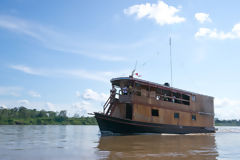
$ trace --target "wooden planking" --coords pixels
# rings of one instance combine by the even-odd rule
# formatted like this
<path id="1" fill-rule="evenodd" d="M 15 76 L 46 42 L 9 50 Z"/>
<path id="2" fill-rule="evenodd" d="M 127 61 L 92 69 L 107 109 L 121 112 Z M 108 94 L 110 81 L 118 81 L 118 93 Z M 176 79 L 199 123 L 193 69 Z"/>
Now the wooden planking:
<path id="1" fill-rule="evenodd" d="M 213 122 L 213 117 L 204 115 L 196 114 L 196 120 L 192 120 L 192 113 L 184 112 L 180 112 L 166 109 L 162 109 L 157 107 L 147 107 L 143 105 L 137 104 L 135 104 L 134 107 L 133 120 L 137 121 L 148 122 L 159 123 L 163 124 L 167 124 L 187 126 L 194 126 L 211 127 L 214 125 Z M 151 115 L 151 109 L 155 109 L 159 110 L 159 115 L 158 117 L 154 116 Z M 179 119 L 175 119 L 174 117 L 174 113 L 176 112 L 180 115 Z"/>
<path id="2" fill-rule="evenodd" d="M 126 104 L 117 104 L 117 105 L 114 111 L 113 112 L 112 116 L 115 117 L 122 118 L 126 118 Z"/>
<path id="3" fill-rule="evenodd" d="M 177 103 L 170 102 L 161 100 L 157 100 L 156 98 L 152 98 L 141 96 L 133 95 L 133 104 L 137 103 L 140 104 L 148 106 L 153 106 L 161 108 L 170 109 L 178 111 L 193 112 L 204 112 L 213 114 L 214 112 L 213 102 L 213 98 L 209 97 L 204 97 L 200 95 L 196 96 L 196 100 L 194 103 L 191 99 L 190 101 L 190 105 L 185 105 Z"/>

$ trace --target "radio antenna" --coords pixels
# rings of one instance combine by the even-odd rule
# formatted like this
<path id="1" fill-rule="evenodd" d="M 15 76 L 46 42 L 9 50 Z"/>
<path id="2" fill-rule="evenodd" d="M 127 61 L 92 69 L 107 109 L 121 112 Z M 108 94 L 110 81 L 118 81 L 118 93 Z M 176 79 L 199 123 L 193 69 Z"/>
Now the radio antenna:
<path id="1" fill-rule="evenodd" d="M 137 60 L 134 67 L 134 68 L 131 75 L 133 77 L 136 70 L 137 64 Z"/>
<path id="2" fill-rule="evenodd" d="M 172 81 L 172 55 L 171 51 L 172 53 L 171 48 L 171 35 L 169 39 L 170 55 L 170 63 L 171 77 L 171 88 L 173 86 Z"/>

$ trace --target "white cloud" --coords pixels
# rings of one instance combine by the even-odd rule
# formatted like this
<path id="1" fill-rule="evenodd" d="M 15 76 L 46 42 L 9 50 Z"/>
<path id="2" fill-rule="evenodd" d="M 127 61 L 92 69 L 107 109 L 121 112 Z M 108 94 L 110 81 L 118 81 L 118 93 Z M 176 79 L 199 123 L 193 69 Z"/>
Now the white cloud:
<path id="1" fill-rule="evenodd" d="M 215 117 L 221 119 L 240 119 L 240 101 L 238 100 L 233 100 L 228 98 L 224 98 L 222 99 L 216 98 L 215 101 Z"/>
<path id="2" fill-rule="evenodd" d="M 35 91 L 30 91 L 28 92 L 30 96 L 36 98 L 40 98 L 42 96 L 40 94 Z"/>
<path id="3" fill-rule="evenodd" d="M 102 106 L 94 104 L 94 103 L 88 101 L 82 100 L 81 101 L 75 102 L 71 104 L 54 104 L 50 102 L 45 103 L 43 107 L 43 109 L 52 111 L 56 111 L 58 112 L 62 110 L 66 110 L 68 116 L 74 116 L 74 114 L 77 114 L 81 116 L 89 116 L 88 113 L 90 113 L 97 112 L 102 110 Z"/>
<path id="4" fill-rule="evenodd" d="M 15 97 L 20 96 L 20 91 L 24 90 L 20 87 L 18 87 L 6 86 L 8 87 L 4 86 L 0 86 L 0 96 L 17 96 Z"/>
<path id="5" fill-rule="evenodd" d="M 205 13 L 197 13 L 196 12 L 195 17 L 197 20 L 198 21 L 201 23 L 208 22 L 212 22 L 212 21 L 209 16 L 209 14 Z"/>
<path id="6" fill-rule="evenodd" d="M 52 69 L 42 68 L 40 69 L 22 65 L 10 65 L 9 68 L 17 70 L 31 75 L 46 76 L 66 77 L 85 79 L 88 79 L 102 82 L 109 83 L 109 80 L 114 77 L 119 76 L 126 76 L 131 72 L 127 70 L 123 70 L 118 72 L 114 72 L 104 71 L 106 72 L 101 71 L 95 72 L 97 71 L 89 71 L 81 69 L 68 69 L 70 70 L 62 69 Z M 0 95 L 1 93 L 1 87 L 0 89 Z"/>
<path id="7" fill-rule="evenodd" d="M 18 103 L 20 106 L 25 106 L 25 107 L 29 105 L 30 103 L 28 100 L 24 99 L 23 100 L 19 100 Z"/>
<path id="8" fill-rule="evenodd" d="M 0 27 L 3 28 L 20 33 L 27 35 L 34 38 L 42 41 L 43 40 L 43 36 L 42 38 L 41 33 L 37 34 L 34 30 L 35 30 L 33 25 L 28 25 L 30 24 L 25 21 L 23 21 L 23 20 L 8 16 L 0 16 Z M 40 29 L 40 26 L 37 28 Z"/>
<path id="9" fill-rule="evenodd" d="M 23 106 L 30 109 L 34 109 L 41 110 L 43 109 L 47 111 L 52 111 L 59 112 L 62 110 L 66 110 L 68 116 L 72 116 L 76 113 L 80 115 L 81 116 L 89 116 L 88 113 L 90 113 L 102 111 L 102 105 L 96 104 L 96 103 L 91 101 L 81 100 L 77 102 L 70 103 L 64 104 L 60 104 L 49 102 L 37 101 L 33 101 L 29 102 L 29 101 L 25 99 L 16 101 L 12 100 L 6 100 L 0 99 L 0 107 L 8 108 L 17 107 Z"/>
<path id="10" fill-rule="evenodd" d="M 41 25 L 33 22 L 18 18 L 9 16 L 6 16 L 0 15 L 0 28 L 3 28 L 8 30 L 14 32 L 27 36 L 39 41 L 43 46 L 50 49 L 67 53 L 70 53 L 82 55 L 91 58 L 107 61 L 123 61 L 127 60 L 123 57 L 111 54 L 100 54 L 99 52 L 100 48 L 97 49 L 97 53 L 90 50 L 93 48 L 97 48 L 98 46 L 96 45 L 91 41 L 91 44 L 87 44 L 86 40 L 82 40 L 73 36 L 70 37 L 69 34 L 64 34 L 60 32 L 57 32 L 57 29 Z M 28 69 L 26 68 L 22 68 L 27 71 Z M 100 46 L 102 46 L 99 42 L 98 44 Z"/>
<path id="11" fill-rule="evenodd" d="M 81 78 L 93 80 L 104 82 L 109 82 L 109 80 L 107 76 L 103 74 L 105 73 L 103 72 L 92 72 L 80 69 L 75 70 L 75 69 L 71 70 L 59 70 L 60 73 L 74 77 L 79 78 Z"/>
<path id="12" fill-rule="evenodd" d="M 7 108 L 6 105 L 2 104 L 0 104 L 0 109 L 3 108 Z"/>
<path id="13" fill-rule="evenodd" d="M 45 107 L 44 106 L 45 110 L 55 111 L 59 111 L 59 110 L 56 106 L 56 105 L 50 102 L 46 102 Z"/>
<path id="14" fill-rule="evenodd" d="M 88 100 L 92 100 L 101 102 L 105 102 L 108 98 L 110 96 L 104 93 L 100 93 L 96 92 L 91 89 L 86 89 L 83 94 L 83 96 L 82 94 L 83 99 Z"/>
<path id="15" fill-rule="evenodd" d="M 42 71 L 32 68 L 29 67 L 24 65 L 11 65 L 8 67 L 16 70 L 21 71 L 28 74 L 35 75 L 45 75 L 48 73 L 46 71 Z"/>
<path id="16" fill-rule="evenodd" d="M 95 107 L 90 103 L 86 101 L 81 101 L 79 102 L 73 103 L 70 110 L 72 110 L 68 113 L 73 116 L 75 114 L 77 114 L 81 116 L 89 116 L 88 113 L 92 113 L 97 111 Z"/>
<path id="17" fill-rule="evenodd" d="M 175 8 L 174 6 L 170 6 L 162 1 L 161 0 L 156 4 L 152 4 L 148 3 L 144 4 L 134 5 L 126 9 L 124 9 L 124 13 L 128 15 L 131 15 L 136 14 L 138 19 L 140 19 L 146 17 L 150 19 L 154 19 L 159 25 L 171 24 L 180 23 L 185 21 L 185 18 L 179 16 L 175 14 L 178 12 L 179 12 L 180 8 Z"/>
<path id="18" fill-rule="evenodd" d="M 226 32 L 226 33 L 222 31 L 218 31 L 217 29 L 201 28 L 200 28 L 198 32 L 195 33 L 195 37 L 197 38 L 202 37 L 208 37 L 214 39 L 218 39 L 222 40 L 227 39 L 236 39 L 240 38 L 240 23 L 236 24 L 235 24 L 230 32 Z"/>

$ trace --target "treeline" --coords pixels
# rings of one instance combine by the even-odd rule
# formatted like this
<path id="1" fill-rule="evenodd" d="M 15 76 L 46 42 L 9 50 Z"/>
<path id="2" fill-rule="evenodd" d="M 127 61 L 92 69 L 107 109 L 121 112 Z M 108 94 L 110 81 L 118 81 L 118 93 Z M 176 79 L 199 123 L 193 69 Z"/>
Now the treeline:
<path id="1" fill-rule="evenodd" d="M 39 111 L 35 109 L 28 109 L 24 107 L 14 108 L 4 108 L 0 107 L 0 125 L 96 125 L 97 123 L 95 118 L 93 117 L 79 117 L 79 116 L 75 114 L 74 117 L 68 117 L 67 115 L 67 111 L 64 110 L 59 112 L 41 110 Z"/>
<path id="2" fill-rule="evenodd" d="M 240 120 L 223 120 L 215 119 L 215 126 L 240 126 Z"/>
<path id="3" fill-rule="evenodd" d="M 4 108 L 0 107 L 0 125 L 97 125 L 96 119 L 93 117 L 79 117 L 79 115 L 75 114 L 74 117 L 68 117 L 67 115 L 67 111 L 63 110 L 59 112 L 41 110 L 39 111 L 35 109 L 28 109 L 24 107 L 14 108 Z M 215 125 L 218 126 L 240 126 L 240 120 L 223 120 L 215 119 Z"/>

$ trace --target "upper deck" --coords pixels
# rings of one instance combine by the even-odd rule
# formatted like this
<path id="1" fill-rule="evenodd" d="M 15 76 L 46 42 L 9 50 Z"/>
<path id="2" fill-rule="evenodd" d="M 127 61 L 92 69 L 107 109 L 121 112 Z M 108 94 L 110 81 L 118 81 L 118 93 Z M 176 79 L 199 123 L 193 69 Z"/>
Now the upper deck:
<path id="1" fill-rule="evenodd" d="M 214 97 L 202 94 L 192 92 L 176 88 L 172 87 L 157 83 L 144 80 L 136 78 L 130 77 L 119 77 L 117 78 L 113 78 L 109 81 L 113 84 L 112 85 L 120 86 L 122 81 L 124 83 L 127 83 L 125 84 L 129 83 L 129 82 L 142 84 L 142 85 L 156 88 L 160 88 L 168 90 L 171 90 L 173 92 L 178 92 L 183 94 L 192 95 L 200 95 L 209 97 L 214 98 Z"/>

